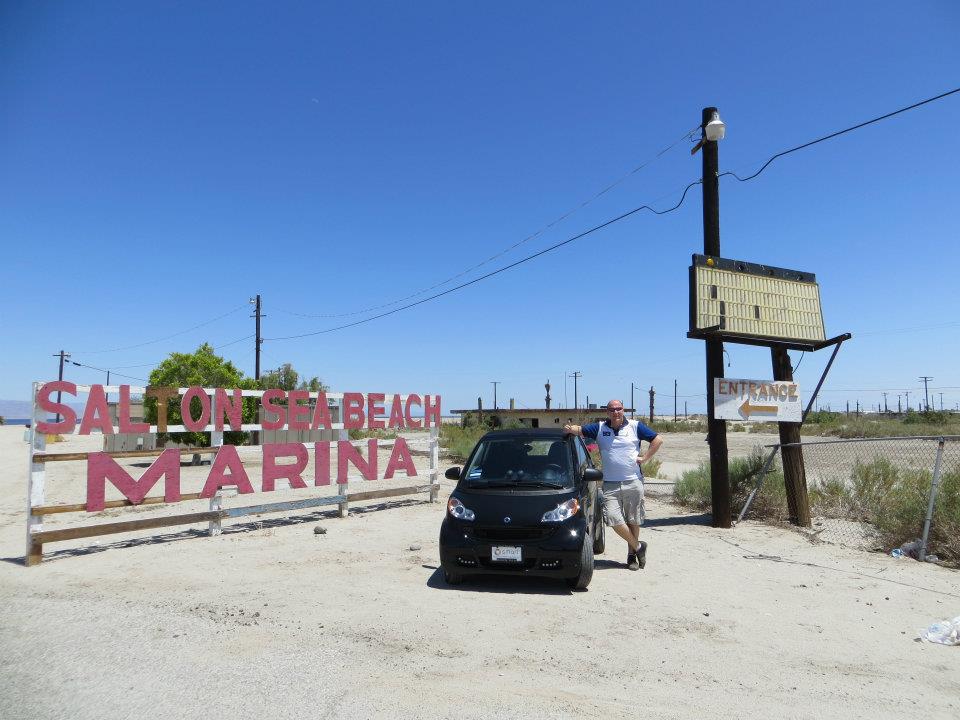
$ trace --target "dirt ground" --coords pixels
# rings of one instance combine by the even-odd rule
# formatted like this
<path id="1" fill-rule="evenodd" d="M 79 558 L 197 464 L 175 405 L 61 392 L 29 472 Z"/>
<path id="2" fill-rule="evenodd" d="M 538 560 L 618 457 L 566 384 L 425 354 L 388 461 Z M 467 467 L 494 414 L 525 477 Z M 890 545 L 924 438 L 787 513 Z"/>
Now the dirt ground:
<path id="1" fill-rule="evenodd" d="M 683 513 L 662 498 L 650 499 L 644 536 L 650 545 L 647 569 L 632 573 L 625 568 L 625 544 L 610 539 L 587 592 L 573 593 L 559 583 L 523 578 L 487 578 L 453 588 L 446 586 L 438 569 L 437 535 L 445 507 L 414 497 L 371 502 L 340 519 L 331 510 L 229 521 L 222 536 L 208 537 L 203 526 L 50 544 L 41 566 L 24 568 L 27 449 L 22 428 L 0 426 L 0 604 L 0 716 L 7 718 L 450 718 L 727 718 L 960 718 L 960 649 L 919 642 L 917 632 L 935 621 L 960 616 L 960 573 L 931 565 L 812 542 L 791 529 L 746 523 L 733 530 L 714 530 L 708 517 Z M 82 501 L 83 463 L 50 478 L 48 501 Z M 665 436 L 664 461 L 695 464 L 706 449 L 702 436 Z M 80 514 L 60 517 L 63 525 L 92 523 Z M 444 480 L 443 501 L 453 484 Z M 277 499 L 257 494 L 255 502 Z"/>

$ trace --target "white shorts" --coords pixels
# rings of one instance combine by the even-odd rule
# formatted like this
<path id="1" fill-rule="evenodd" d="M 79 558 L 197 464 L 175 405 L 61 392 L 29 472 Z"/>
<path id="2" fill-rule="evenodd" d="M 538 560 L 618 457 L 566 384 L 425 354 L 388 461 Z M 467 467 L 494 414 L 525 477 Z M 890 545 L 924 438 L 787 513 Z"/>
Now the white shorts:
<path id="1" fill-rule="evenodd" d="M 645 518 L 644 491 L 642 481 L 637 479 L 625 482 L 604 482 L 602 491 L 603 495 L 603 508 L 605 524 L 611 526 L 627 524 L 634 525 L 642 525 Z"/>

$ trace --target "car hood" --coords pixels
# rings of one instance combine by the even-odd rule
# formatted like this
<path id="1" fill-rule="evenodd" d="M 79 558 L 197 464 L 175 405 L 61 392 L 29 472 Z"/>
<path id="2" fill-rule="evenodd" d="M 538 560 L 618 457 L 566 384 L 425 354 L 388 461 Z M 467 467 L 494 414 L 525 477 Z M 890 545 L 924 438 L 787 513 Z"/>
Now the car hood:
<path id="1" fill-rule="evenodd" d="M 496 488 L 477 491 L 464 489 L 458 489 L 453 493 L 464 505 L 475 513 L 473 524 L 485 526 L 501 526 L 505 525 L 520 526 L 540 526 L 543 515 L 571 498 L 579 497 L 578 491 L 572 488 L 564 491 L 537 491 Z M 510 518 L 509 523 L 504 520 Z"/>

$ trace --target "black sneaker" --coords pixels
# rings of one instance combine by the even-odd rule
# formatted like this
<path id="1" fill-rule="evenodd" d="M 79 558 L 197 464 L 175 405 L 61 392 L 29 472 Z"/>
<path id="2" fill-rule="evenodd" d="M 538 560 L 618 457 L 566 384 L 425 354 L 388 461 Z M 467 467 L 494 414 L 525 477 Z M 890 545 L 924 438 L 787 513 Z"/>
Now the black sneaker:
<path id="1" fill-rule="evenodd" d="M 641 565 L 639 563 L 638 558 L 636 554 L 633 550 L 629 550 L 627 558 L 627 565 L 628 569 L 632 571 L 636 571 L 640 569 Z"/>
<path id="2" fill-rule="evenodd" d="M 636 554 L 636 558 L 638 565 L 639 569 L 645 568 L 646 560 L 647 543 L 644 541 L 640 541 L 638 549 Z"/>

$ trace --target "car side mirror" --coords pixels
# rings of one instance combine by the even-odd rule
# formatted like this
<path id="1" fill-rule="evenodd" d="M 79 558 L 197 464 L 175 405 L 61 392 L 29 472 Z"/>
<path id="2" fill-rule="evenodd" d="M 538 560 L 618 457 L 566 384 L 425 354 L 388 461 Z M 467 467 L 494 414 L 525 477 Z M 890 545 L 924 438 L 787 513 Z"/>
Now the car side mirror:
<path id="1" fill-rule="evenodd" d="M 448 468 L 445 472 L 445 478 L 453 480 L 459 480 L 461 476 L 462 469 L 458 466 Z"/>
<path id="2" fill-rule="evenodd" d="M 583 481 L 601 481 L 603 478 L 603 474 L 601 470 L 591 467 L 589 467 L 584 470 L 583 475 Z"/>

